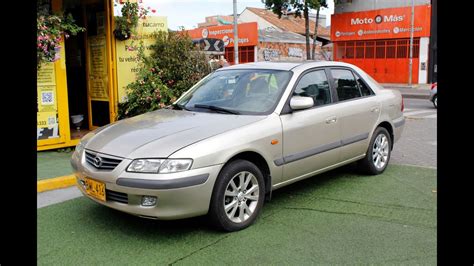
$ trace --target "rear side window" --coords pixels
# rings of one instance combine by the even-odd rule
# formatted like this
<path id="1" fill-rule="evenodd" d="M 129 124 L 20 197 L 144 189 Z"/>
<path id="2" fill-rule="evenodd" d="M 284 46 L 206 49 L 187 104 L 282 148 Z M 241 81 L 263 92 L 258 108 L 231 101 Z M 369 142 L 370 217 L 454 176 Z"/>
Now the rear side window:
<path id="1" fill-rule="evenodd" d="M 334 80 L 339 100 L 342 101 L 361 97 L 361 93 L 359 87 L 355 78 L 350 70 L 340 69 L 331 69 L 331 74 Z"/>
<path id="2" fill-rule="evenodd" d="M 317 70 L 304 74 L 303 76 L 299 81 L 297 86 L 293 94 L 295 96 L 312 97 L 314 102 L 314 106 L 319 106 L 331 103 L 331 98 L 330 89 L 327 77 L 324 70 Z"/>
<path id="3" fill-rule="evenodd" d="M 374 95 L 373 91 L 367 86 L 365 82 L 364 83 L 360 77 L 356 75 L 357 79 L 357 83 L 360 89 L 362 96 L 367 96 Z"/>

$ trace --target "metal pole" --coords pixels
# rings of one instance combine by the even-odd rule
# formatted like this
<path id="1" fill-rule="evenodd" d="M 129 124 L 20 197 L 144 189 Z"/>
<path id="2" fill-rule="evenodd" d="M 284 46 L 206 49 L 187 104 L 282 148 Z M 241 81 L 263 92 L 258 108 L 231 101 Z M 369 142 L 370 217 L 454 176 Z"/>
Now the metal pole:
<path id="1" fill-rule="evenodd" d="M 414 4 L 414 0 L 412 0 L 411 18 L 410 29 L 410 41 L 409 68 L 409 76 L 408 85 L 412 86 L 412 78 L 413 60 L 413 44 L 414 26 L 414 9 L 415 5 Z"/>
<path id="2" fill-rule="evenodd" d="M 234 60 L 235 64 L 239 64 L 238 47 L 238 36 L 237 17 L 237 0 L 233 0 L 233 15 L 234 33 Z"/>

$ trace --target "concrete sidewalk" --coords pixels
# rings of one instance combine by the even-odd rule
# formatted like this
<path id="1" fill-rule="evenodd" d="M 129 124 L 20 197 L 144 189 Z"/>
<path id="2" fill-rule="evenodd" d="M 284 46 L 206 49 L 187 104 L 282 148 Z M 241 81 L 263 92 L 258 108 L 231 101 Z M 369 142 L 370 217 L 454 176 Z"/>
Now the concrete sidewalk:
<path id="1" fill-rule="evenodd" d="M 399 84 L 385 83 L 381 83 L 382 86 L 387 89 L 392 89 L 400 91 L 404 98 L 426 99 L 428 100 L 430 94 L 431 84 L 414 84 L 410 86 L 407 84 Z"/>

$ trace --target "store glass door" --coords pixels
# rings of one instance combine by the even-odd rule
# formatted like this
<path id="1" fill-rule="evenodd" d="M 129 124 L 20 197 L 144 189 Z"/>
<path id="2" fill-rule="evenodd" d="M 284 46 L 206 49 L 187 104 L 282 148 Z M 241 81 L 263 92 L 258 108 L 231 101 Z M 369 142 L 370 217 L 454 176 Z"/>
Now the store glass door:
<path id="1" fill-rule="evenodd" d="M 87 29 L 86 40 L 88 94 L 88 102 L 89 116 L 88 114 L 89 129 L 93 129 L 110 123 L 110 81 L 108 65 L 108 56 L 107 29 L 107 25 L 105 1 L 98 1 L 88 4 L 84 8 Z"/>

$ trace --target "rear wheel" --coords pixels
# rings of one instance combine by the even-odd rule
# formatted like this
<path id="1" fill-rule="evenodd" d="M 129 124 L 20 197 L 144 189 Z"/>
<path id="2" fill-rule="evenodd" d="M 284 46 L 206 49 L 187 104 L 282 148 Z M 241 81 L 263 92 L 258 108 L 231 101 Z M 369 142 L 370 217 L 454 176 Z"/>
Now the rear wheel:
<path id="1" fill-rule="evenodd" d="M 391 153 L 391 147 L 392 141 L 389 133 L 386 129 L 382 127 L 378 127 L 375 131 L 370 142 L 366 155 L 359 163 L 360 169 L 365 173 L 375 175 L 379 174 L 383 172 L 387 166 L 389 162 Z"/>
<path id="2" fill-rule="evenodd" d="M 249 161 L 243 160 L 235 160 L 224 167 L 218 177 L 214 189 L 211 201 L 209 215 L 211 220 L 217 227 L 226 231 L 237 231 L 245 228 L 252 224 L 259 214 L 263 205 L 265 194 L 263 176 L 259 168 Z"/>

